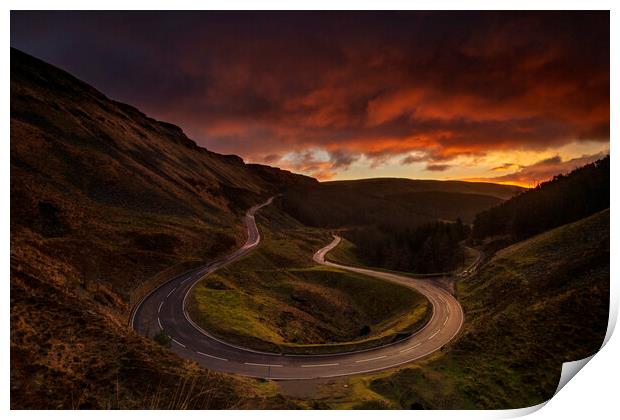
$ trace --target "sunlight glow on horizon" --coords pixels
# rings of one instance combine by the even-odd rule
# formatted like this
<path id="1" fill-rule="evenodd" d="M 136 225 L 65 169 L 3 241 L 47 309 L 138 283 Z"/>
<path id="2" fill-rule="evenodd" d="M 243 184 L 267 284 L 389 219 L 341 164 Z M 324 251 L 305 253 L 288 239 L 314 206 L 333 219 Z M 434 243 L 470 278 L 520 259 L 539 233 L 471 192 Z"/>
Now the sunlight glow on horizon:
<path id="1" fill-rule="evenodd" d="M 401 163 L 408 154 L 392 156 L 379 164 L 363 156 L 356 161 L 342 168 L 331 168 L 329 152 L 316 148 L 301 152 L 287 154 L 279 161 L 274 163 L 256 162 L 277 166 L 290 171 L 314 177 L 321 182 L 375 178 L 393 178 L 447 180 L 456 180 L 472 182 L 484 182 L 532 188 L 558 174 L 570 172 L 573 168 L 594 160 L 601 155 L 609 154 L 609 143 L 576 141 L 558 148 L 550 148 L 540 151 L 515 150 L 491 151 L 481 156 L 460 156 L 442 163 L 448 167 L 444 170 L 434 171 L 426 169 L 426 162 L 419 162 L 408 164 Z M 530 169 L 543 166 L 545 171 Z M 532 172 L 523 172 L 517 177 L 522 170 L 529 170 Z M 546 160 L 551 163 L 543 164 Z M 506 179 L 512 175 L 513 179 Z"/>

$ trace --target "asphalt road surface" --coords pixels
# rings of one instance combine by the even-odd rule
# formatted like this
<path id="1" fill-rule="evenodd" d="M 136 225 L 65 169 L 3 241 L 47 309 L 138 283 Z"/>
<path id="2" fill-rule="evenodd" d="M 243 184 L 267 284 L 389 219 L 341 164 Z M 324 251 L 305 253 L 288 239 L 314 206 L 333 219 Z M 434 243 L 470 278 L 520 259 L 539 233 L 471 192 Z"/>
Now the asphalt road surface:
<path id="1" fill-rule="evenodd" d="M 433 308 L 432 318 L 420 331 L 401 341 L 372 349 L 355 352 L 325 355 L 300 356 L 260 352 L 230 344 L 210 335 L 191 320 L 185 309 L 187 297 L 193 286 L 206 275 L 244 256 L 259 244 L 260 236 L 254 217 L 256 211 L 272 202 L 272 198 L 266 202 L 251 208 L 245 215 L 248 237 L 246 243 L 239 249 L 204 266 L 175 277 L 149 293 L 135 306 L 130 319 L 130 325 L 140 334 L 151 337 L 163 329 L 172 339 L 171 349 L 182 357 L 193 360 L 209 369 L 255 377 L 275 379 L 308 379 L 337 377 L 377 371 L 414 361 L 435 352 L 454 338 L 462 327 L 464 318 L 461 306 L 451 294 L 428 279 L 412 278 L 396 274 L 342 265 L 325 260 L 325 255 L 339 243 L 340 238 L 336 236 L 330 244 L 315 253 L 313 257 L 316 262 L 411 287 L 427 297 Z"/>

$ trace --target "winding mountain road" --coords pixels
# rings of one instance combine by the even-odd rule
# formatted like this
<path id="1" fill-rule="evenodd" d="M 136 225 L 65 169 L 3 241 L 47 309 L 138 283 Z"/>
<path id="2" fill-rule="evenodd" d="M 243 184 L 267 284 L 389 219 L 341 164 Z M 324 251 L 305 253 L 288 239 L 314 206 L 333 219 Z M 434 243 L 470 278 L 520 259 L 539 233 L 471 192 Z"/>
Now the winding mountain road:
<path id="1" fill-rule="evenodd" d="M 130 318 L 130 326 L 143 336 L 151 336 L 163 329 L 172 339 L 171 349 L 182 357 L 193 360 L 203 366 L 213 370 L 276 380 L 325 378 L 351 375 L 382 370 L 417 360 L 436 351 L 453 339 L 461 329 L 464 318 L 461 306 L 451 294 L 428 279 L 416 279 L 396 274 L 342 265 L 325 260 L 325 255 L 341 241 L 336 235 L 330 244 L 315 253 L 313 258 L 316 262 L 411 287 L 427 297 L 433 308 L 432 318 L 421 330 L 404 340 L 372 349 L 348 353 L 324 355 L 288 355 L 260 352 L 230 344 L 212 336 L 193 322 L 185 309 L 187 297 L 195 284 L 206 275 L 246 255 L 260 243 L 260 235 L 255 220 L 255 212 L 272 202 L 272 197 L 267 202 L 253 207 L 244 215 L 248 236 L 246 243 L 239 249 L 206 265 L 171 279 L 149 293 L 135 306 Z"/>

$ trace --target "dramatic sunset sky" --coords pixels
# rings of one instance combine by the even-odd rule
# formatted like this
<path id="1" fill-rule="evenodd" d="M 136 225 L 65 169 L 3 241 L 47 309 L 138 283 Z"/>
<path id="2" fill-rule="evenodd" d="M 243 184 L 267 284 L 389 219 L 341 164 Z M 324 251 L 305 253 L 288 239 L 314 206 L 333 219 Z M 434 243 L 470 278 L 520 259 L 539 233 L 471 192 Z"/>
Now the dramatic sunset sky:
<path id="1" fill-rule="evenodd" d="M 323 180 L 392 176 L 414 178 L 473 179 L 530 185 L 600 157 L 609 151 L 609 13 L 557 12 L 512 13 L 468 12 L 304 13 L 174 12 L 11 12 L 11 45 L 71 72 L 114 99 L 129 103 L 155 118 L 178 124 L 194 141 L 216 152 L 240 154 L 246 161 L 264 163 L 308 174 Z"/>

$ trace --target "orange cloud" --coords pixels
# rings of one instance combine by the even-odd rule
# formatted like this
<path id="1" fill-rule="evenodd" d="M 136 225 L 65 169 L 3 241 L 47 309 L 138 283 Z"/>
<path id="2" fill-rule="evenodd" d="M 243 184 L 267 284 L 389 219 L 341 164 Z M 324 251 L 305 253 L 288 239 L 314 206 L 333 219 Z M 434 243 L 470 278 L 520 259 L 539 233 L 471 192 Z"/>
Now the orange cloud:
<path id="1" fill-rule="evenodd" d="M 518 171 L 505 175 L 496 177 L 476 178 L 471 178 L 465 180 L 469 181 L 490 182 L 517 185 L 529 188 L 534 187 L 540 183 L 552 179 L 555 175 L 566 174 L 577 168 L 605 157 L 606 153 L 600 153 L 593 155 L 586 155 L 564 161 L 557 155 L 540 161 L 528 166 L 521 167 Z"/>
<path id="2" fill-rule="evenodd" d="M 609 142 L 609 12 L 364 12 L 300 13 L 203 12 L 150 14 L 148 19 L 140 18 L 140 13 L 77 13 L 17 12 L 12 14 L 11 45 L 47 58 L 118 99 L 137 105 L 150 115 L 179 124 L 196 142 L 216 152 L 237 154 L 248 160 L 283 166 L 317 176 L 334 177 L 363 158 L 369 172 L 396 157 L 404 165 L 417 163 L 405 156 L 423 157 L 424 167 L 454 171 L 453 159 L 478 157 L 497 151 L 525 150 L 540 153 L 577 141 Z M 322 151 L 321 160 L 306 151 Z M 296 162 L 285 159 L 297 155 Z"/>

